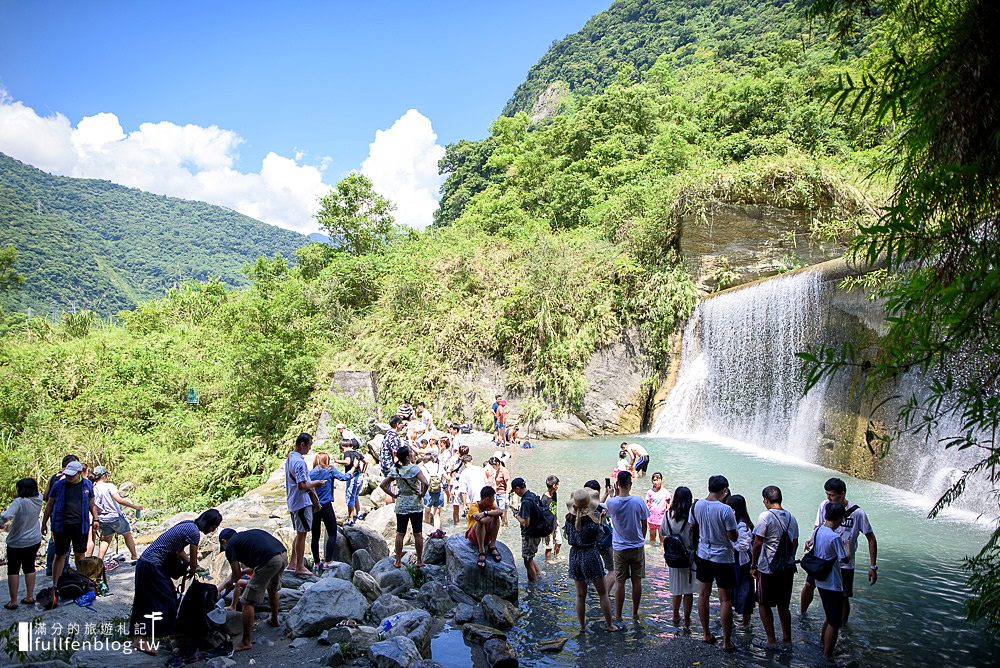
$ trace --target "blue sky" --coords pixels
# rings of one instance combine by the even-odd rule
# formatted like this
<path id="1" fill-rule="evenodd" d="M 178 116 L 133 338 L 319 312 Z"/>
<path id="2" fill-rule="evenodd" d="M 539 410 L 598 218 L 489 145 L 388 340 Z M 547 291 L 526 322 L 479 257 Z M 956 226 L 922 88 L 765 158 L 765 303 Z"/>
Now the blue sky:
<path id="1" fill-rule="evenodd" d="M 6 91 L 6 105 L 16 103 L 45 119 L 61 113 L 73 130 L 84 117 L 113 113 L 123 134 L 119 137 L 110 118 L 102 117 L 103 138 L 83 142 L 96 148 L 120 150 L 120 143 L 144 123 L 219 129 L 230 132 L 229 167 L 242 173 L 261 173 L 263 160 L 272 153 L 304 165 L 322 166 L 327 185 L 364 163 L 377 130 L 389 130 L 411 108 L 432 124 L 438 146 L 463 138 L 482 138 L 514 89 L 553 40 L 580 29 L 590 16 L 608 7 L 609 0 L 561 0 L 518 2 L 334 2 L 293 4 L 268 2 L 0 2 L 0 84 Z M 90 177 L 77 157 L 72 162 L 53 160 L 42 168 Z M 14 148 L 25 154 L 25 131 L 0 147 L 1 152 Z M 412 114 L 410 134 L 427 133 L 426 123 Z M 195 175 L 202 157 L 188 155 L 182 162 Z M 95 175 L 120 181 L 107 165 Z M 405 143 L 410 135 L 401 127 L 395 141 Z"/>

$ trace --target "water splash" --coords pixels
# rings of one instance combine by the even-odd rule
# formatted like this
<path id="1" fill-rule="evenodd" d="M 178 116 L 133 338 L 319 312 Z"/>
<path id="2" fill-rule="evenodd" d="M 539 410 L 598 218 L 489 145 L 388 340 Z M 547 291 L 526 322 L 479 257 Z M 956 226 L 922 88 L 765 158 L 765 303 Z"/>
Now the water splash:
<path id="1" fill-rule="evenodd" d="M 676 383 L 653 429 L 658 435 L 708 432 L 753 443 L 763 448 L 784 452 L 814 462 L 826 385 L 817 386 L 804 396 L 801 360 L 794 355 L 817 341 L 822 329 L 823 285 L 819 272 L 806 272 L 774 279 L 701 302 L 685 329 L 681 366 Z"/>

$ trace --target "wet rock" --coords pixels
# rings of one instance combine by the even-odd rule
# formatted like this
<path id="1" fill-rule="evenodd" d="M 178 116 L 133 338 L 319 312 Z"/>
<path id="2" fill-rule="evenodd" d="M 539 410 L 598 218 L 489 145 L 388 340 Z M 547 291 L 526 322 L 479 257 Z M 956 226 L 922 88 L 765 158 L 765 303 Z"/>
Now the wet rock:
<path id="1" fill-rule="evenodd" d="M 375 643 L 368 650 L 369 657 L 378 668 L 407 668 L 423 658 L 414 642 L 406 636 L 395 636 L 383 641 Z"/>
<path id="2" fill-rule="evenodd" d="M 487 663 L 493 668 L 517 668 L 519 664 L 510 645 L 506 640 L 496 639 L 490 639 L 483 644 L 483 648 Z"/>
<path id="3" fill-rule="evenodd" d="M 382 593 L 381 588 L 375 578 L 365 571 L 355 570 L 352 580 L 355 587 L 370 601 L 375 601 Z"/>
<path id="4" fill-rule="evenodd" d="M 364 619 L 369 607 L 368 601 L 362 593 L 350 583 L 338 578 L 323 578 L 307 590 L 288 615 L 287 624 L 291 637 L 314 636 L 345 619 L 360 621 Z"/>
<path id="5" fill-rule="evenodd" d="M 376 562 L 376 561 L 366 549 L 361 549 L 354 552 L 351 563 L 354 571 L 359 571 L 370 572 Z"/>
<path id="6" fill-rule="evenodd" d="M 456 605 L 449 595 L 446 587 L 439 582 L 435 581 L 430 581 L 425 583 L 420 589 L 417 598 L 419 605 L 432 614 L 438 616 L 442 616 L 446 614 Z"/>
<path id="7" fill-rule="evenodd" d="M 382 620 L 383 625 L 387 620 L 393 624 L 389 629 L 382 632 L 385 638 L 404 636 L 411 639 L 423 657 L 429 657 L 432 628 L 432 619 L 430 614 L 423 610 L 411 610 L 399 613 Z"/>
<path id="8" fill-rule="evenodd" d="M 346 539 L 352 553 L 359 550 L 365 550 L 371 555 L 373 559 L 378 560 L 388 556 L 389 552 L 388 543 L 382 535 L 369 526 L 360 523 L 353 526 L 345 528 Z"/>
<path id="9" fill-rule="evenodd" d="M 465 625 L 462 630 L 464 638 L 468 641 L 480 645 L 493 638 L 506 640 L 507 636 L 504 632 L 495 628 L 484 625 L 471 623 Z"/>
<path id="10" fill-rule="evenodd" d="M 518 608 L 509 602 L 493 594 L 487 594 L 482 600 L 480 604 L 484 615 L 487 622 L 498 629 L 507 629 L 512 628 L 520 616 L 521 612 Z"/>
<path id="11" fill-rule="evenodd" d="M 372 604 L 369 611 L 370 617 L 375 621 L 380 621 L 387 618 L 402 612 L 412 611 L 414 607 L 405 601 L 392 594 L 381 594 Z"/>
<path id="12" fill-rule="evenodd" d="M 477 606 L 478 601 L 464 592 L 461 588 L 456 585 L 448 583 L 446 587 L 450 597 L 456 604 L 467 604 Z"/>
<path id="13" fill-rule="evenodd" d="M 496 545 L 502 556 L 502 562 L 496 562 L 492 559 L 487 560 L 485 568 L 478 568 L 477 563 L 478 550 L 463 536 L 457 535 L 448 538 L 446 544 L 446 561 L 450 581 L 469 595 L 477 600 L 490 593 L 511 601 L 516 601 L 518 594 L 518 574 L 512 551 L 505 545 L 498 541 Z"/>
<path id="14" fill-rule="evenodd" d="M 425 659 L 412 664 L 410 668 L 445 668 L 444 665 L 431 659 Z"/>
<path id="15" fill-rule="evenodd" d="M 566 643 L 569 638 L 563 637 L 558 637 L 550 639 L 539 641 L 537 645 L 538 650 L 542 652 L 561 652 Z"/>
<path id="16" fill-rule="evenodd" d="M 445 539 L 441 538 L 433 538 L 425 541 L 423 553 L 423 560 L 425 564 L 432 565 L 444 565 L 446 562 Z"/>

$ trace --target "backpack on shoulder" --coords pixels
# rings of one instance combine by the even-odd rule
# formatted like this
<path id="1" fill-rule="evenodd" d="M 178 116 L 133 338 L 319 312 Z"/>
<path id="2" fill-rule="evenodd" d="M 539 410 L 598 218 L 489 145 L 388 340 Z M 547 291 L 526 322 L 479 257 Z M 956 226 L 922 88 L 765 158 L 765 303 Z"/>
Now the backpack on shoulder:
<path id="1" fill-rule="evenodd" d="M 669 533 L 663 537 L 664 554 L 665 562 L 669 567 L 676 568 L 690 568 L 691 564 L 691 555 L 684 543 L 682 535 L 688 525 L 687 519 L 685 520 L 680 532 L 676 533 L 671 529 L 669 519 L 664 523 Z"/>
<path id="2" fill-rule="evenodd" d="M 774 554 L 768 563 L 769 570 L 771 574 L 785 573 L 789 571 L 796 572 L 796 558 L 794 546 L 788 532 L 791 520 L 785 526 L 781 527 L 781 520 L 780 516 L 775 514 L 771 511 L 777 520 L 782 531 L 779 541 Z"/>
<path id="3" fill-rule="evenodd" d="M 552 512 L 549 504 L 542 502 L 540 497 L 536 497 L 532 501 L 534 507 L 531 510 L 531 515 L 526 532 L 530 537 L 537 538 L 544 538 L 552 534 L 556 521 L 556 517 Z"/>

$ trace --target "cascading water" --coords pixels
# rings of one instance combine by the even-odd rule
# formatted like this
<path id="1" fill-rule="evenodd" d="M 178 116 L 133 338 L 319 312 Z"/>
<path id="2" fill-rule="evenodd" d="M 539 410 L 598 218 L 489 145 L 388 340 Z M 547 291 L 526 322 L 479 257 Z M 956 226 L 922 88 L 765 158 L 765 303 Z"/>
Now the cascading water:
<path id="1" fill-rule="evenodd" d="M 653 427 L 655 435 L 723 437 L 749 443 L 767 450 L 782 452 L 808 462 L 821 462 L 819 443 L 824 439 L 824 417 L 844 414 L 845 406 L 834 405 L 849 392 L 830 383 L 850 384 L 846 373 L 819 384 L 803 396 L 802 361 L 795 355 L 815 344 L 835 341 L 847 314 L 832 305 L 836 297 L 841 308 L 847 299 L 815 269 L 801 273 L 775 278 L 701 301 L 685 328 L 680 369 L 676 381 Z M 879 481 L 921 494 L 935 501 L 984 453 L 979 447 L 961 451 L 944 448 L 944 439 L 961 434 L 959 419 L 942 419 L 929 434 L 896 434 L 887 456 L 876 466 Z M 927 378 L 913 371 L 882 392 L 891 399 L 882 404 L 876 419 L 888 426 L 894 425 L 900 408 L 911 395 L 926 392 Z M 996 514 L 995 486 L 984 473 L 969 479 L 968 491 L 955 505 L 992 516 Z M 871 331 L 879 332 L 885 323 L 871 318 L 871 302 L 860 315 L 856 304 L 850 312 Z"/>
<path id="2" fill-rule="evenodd" d="M 779 278 L 703 301 L 696 309 L 685 330 L 681 365 L 676 383 L 653 430 L 658 434 L 713 434 L 749 442 L 764 448 L 785 452 L 810 461 L 814 460 L 825 385 L 815 387 L 804 397 L 801 360 L 794 355 L 814 343 L 821 334 L 823 285 L 819 272 L 806 272 L 792 276 Z"/>

